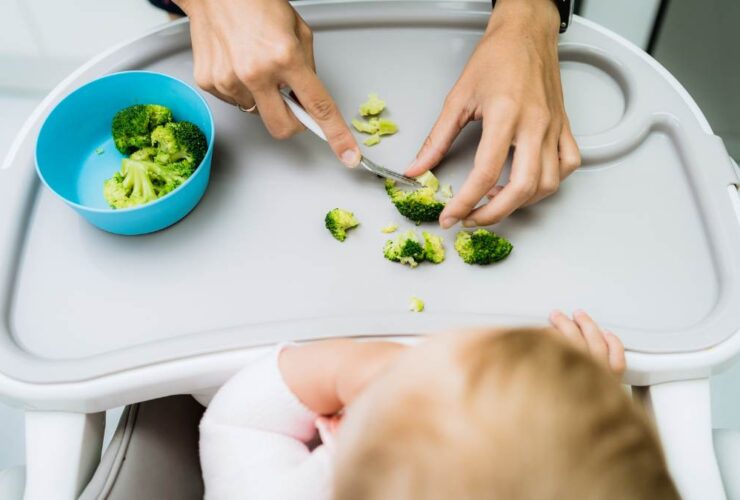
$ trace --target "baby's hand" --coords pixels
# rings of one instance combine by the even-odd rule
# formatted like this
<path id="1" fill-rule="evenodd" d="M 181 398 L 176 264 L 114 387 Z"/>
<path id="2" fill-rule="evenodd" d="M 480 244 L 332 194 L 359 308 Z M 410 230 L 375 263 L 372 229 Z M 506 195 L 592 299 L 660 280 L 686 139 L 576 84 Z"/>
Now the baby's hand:
<path id="1" fill-rule="evenodd" d="M 598 362 L 611 369 L 617 376 L 621 377 L 625 371 L 626 365 L 623 343 L 613 332 L 603 331 L 589 315 L 580 310 L 574 311 L 573 320 L 560 311 L 556 310 L 549 315 L 550 322 L 559 333 L 576 347 L 588 353 Z"/>

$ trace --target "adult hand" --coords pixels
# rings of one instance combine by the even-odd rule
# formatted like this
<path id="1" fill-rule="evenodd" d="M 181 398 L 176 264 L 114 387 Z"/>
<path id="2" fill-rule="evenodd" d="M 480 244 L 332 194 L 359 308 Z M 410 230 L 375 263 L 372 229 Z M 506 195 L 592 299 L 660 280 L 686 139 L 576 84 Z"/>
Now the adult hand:
<path id="1" fill-rule="evenodd" d="M 255 105 L 269 133 L 275 138 L 285 139 L 304 129 L 281 98 L 279 87 L 286 85 L 291 88 L 307 111 L 318 123 L 326 135 L 332 149 L 341 162 L 350 167 L 357 166 L 360 158 L 359 148 L 336 104 L 316 74 L 311 29 L 286 0 L 175 0 L 178 6 L 189 16 L 194 59 L 194 78 L 200 87 L 226 102 L 248 108 Z"/>
<path id="2" fill-rule="evenodd" d="M 475 157 L 473 169 L 462 187 L 440 215 L 440 223 L 445 229 L 463 219 L 465 226 L 487 225 L 499 222 L 521 206 L 536 202 L 556 191 L 561 181 L 580 165 L 580 155 L 565 113 L 560 78 L 557 45 L 560 18 L 553 0 L 498 0 L 483 36 L 461 75 L 446 99 L 441 113 L 415 160 L 405 173 L 410 176 L 417 176 L 436 166 L 448 151 L 464 126 L 471 120 L 482 120 L 483 132 Z M 497 184 L 511 145 L 515 147 L 510 182 L 503 187 Z M 486 194 L 491 199 L 486 205 L 475 208 Z"/>
<path id="3" fill-rule="evenodd" d="M 619 338 L 611 332 L 602 330 L 588 314 L 582 311 L 576 311 L 572 319 L 559 311 L 553 311 L 550 316 L 550 323 L 565 339 L 579 349 L 589 354 L 598 362 L 613 371 L 620 379 L 626 369 L 626 364 L 623 344 Z"/>

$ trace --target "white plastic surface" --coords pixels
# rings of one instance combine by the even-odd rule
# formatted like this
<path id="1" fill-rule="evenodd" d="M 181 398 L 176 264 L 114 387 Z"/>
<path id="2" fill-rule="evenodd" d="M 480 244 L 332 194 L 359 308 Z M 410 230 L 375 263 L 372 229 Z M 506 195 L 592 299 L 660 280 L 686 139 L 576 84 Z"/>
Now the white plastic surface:
<path id="1" fill-rule="evenodd" d="M 713 432 L 714 442 L 714 446 L 725 490 L 728 500 L 740 500 L 740 431 L 736 429 L 718 429 Z"/>
<path id="2" fill-rule="evenodd" d="M 18 168 L 38 120 L 67 89 L 102 72 L 131 67 L 146 59 L 148 66 L 190 80 L 189 54 L 181 52 L 187 32 L 181 22 L 99 57 L 70 78 L 47 99 L 21 134 L 5 166 L 10 170 L 5 204 L 24 209 L 8 211 L 1 241 L 10 241 L 25 230 L 26 216 L 34 217 L 13 299 L 12 337 L 2 337 L 0 350 L 14 354 L 1 370 L 31 382 L 44 379 L 44 386 L 1 377 L 5 397 L 48 407 L 99 408 L 117 406 L 143 394 L 162 395 L 203 388 L 202 374 L 216 380 L 249 354 L 245 347 L 291 337 L 297 339 L 331 335 L 423 332 L 453 325 L 542 321 L 550 308 L 584 306 L 625 336 L 628 346 L 640 346 L 643 332 L 658 333 L 668 351 L 677 347 L 671 341 L 686 324 L 730 336 L 738 328 L 716 327 L 700 319 L 730 305 L 713 299 L 732 296 L 736 279 L 716 267 L 716 255 L 702 243 L 705 228 L 690 195 L 692 179 L 675 177 L 675 165 L 694 164 L 699 150 L 721 151 L 721 142 L 706 134 L 707 124 L 683 89 L 656 63 L 607 32 L 580 20 L 563 40 L 565 95 L 583 146 L 587 166 L 566 184 L 559 196 L 501 226 L 500 231 L 515 240 L 516 250 L 505 266 L 495 266 L 494 292 L 460 296 L 456 314 L 434 312 L 413 316 L 392 311 L 405 308 L 408 292 L 418 293 L 418 283 L 453 283 L 436 289 L 440 296 L 425 297 L 428 304 L 445 303 L 442 293 L 469 276 L 451 257 L 444 267 L 407 271 L 387 263 L 371 273 L 371 280 L 345 280 L 346 271 L 330 275 L 331 286 L 303 288 L 328 277 L 317 274 L 296 283 L 298 274 L 281 260 L 280 275 L 293 277 L 279 309 L 270 311 L 261 300 L 277 303 L 269 290 L 249 288 L 264 281 L 247 265 L 253 238 L 218 246 L 212 236 L 226 227 L 239 230 L 248 225 L 253 205 L 242 203 L 255 178 L 269 187 L 265 203 L 272 204 L 274 189 L 286 183 L 255 171 L 279 150 L 282 168 L 298 180 L 296 166 L 317 163 L 316 170 L 340 168 L 329 183 L 338 204 L 371 195 L 375 207 L 377 193 L 369 194 L 368 180 L 358 187 L 325 148 L 318 155 L 305 136 L 274 149 L 255 118 L 211 100 L 228 138 L 220 148 L 221 174 L 204 205 L 179 226 L 146 240 L 106 239 L 52 204 L 43 192 L 29 205 L 24 198 L 35 189 L 32 172 Z M 394 2 L 392 12 L 356 6 L 302 4 L 303 13 L 317 30 L 317 44 L 333 44 L 350 33 L 360 42 L 380 25 L 401 28 L 407 23 L 428 23 L 429 30 L 414 28 L 407 68 L 398 62 L 398 85 L 406 85 L 403 70 L 415 69 L 408 83 L 416 98 L 391 100 L 393 88 L 331 88 L 343 108 L 352 109 L 370 90 L 378 91 L 392 103 L 394 116 L 415 115 L 420 125 L 407 124 L 381 157 L 388 167 L 413 154 L 436 115 L 436 109 L 485 21 L 487 3 L 423 4 Z M 634 352 L 631 376 L 638 384 L 697 375 L 729 361 L 739 347 L 733 338 L 708 349 L 658 356 Z M 593 241 L 591 233 L 628 214 L 635 223 L 627 232 L 608 235 L 617 244 L 590 250 L 604 262 L 590 262 L 559 246 L 560 241 Z M 379 262 L 374 234 L 358 233 L 336 258 L 311 263 L 318 272 L 355 262 Z M 663 115 L 641 122 L 634 103 L 652 103 L 646 96 L 628 92 L 656 82 L 664 94 L 679 97 L 672 116 Z M 657 197 L 655 187 L 632 182 L 643 177 L 639 164 L 656 164 L 653 154 L 669 154 L 670 163 L 658 162 L 662 206 L 655 220 L 631 209 Z M 134 295 L 98 288 L 119 279 L 115 263 L 126 269 L 143 269 L 157 278 Z M 476 142 L 474 127 L 463 137 L 441 175 L 463 178 L 466 170 L 453 165 L 468 165 Z M 668 228 L 664 258 L 641 261 L 644 250 L 615 245 L 657 234 Z M 581 85 L 591 85 L 604 95 L 605 113 L 600 122 L 588 123 L 589 93 L 581 93 L 587 108 L 579 107 L 577 95 L 567 93 Z M 290 192 L 306 217 L 295 236 L 317 234 L 308 217 L 317 194 L 309 188 Z M 110 307 L 123 303 L 133 305 L 143 328 L 108 322 Z M 451 29 L 449 46 L 431 62 L 421 54 L 441 25 Z M 316 319 L 323 306 L 330 313 L 349 304 L 377 304 L 364 315 Z M 391 294 L 372 293 L 372 301 L 356 293 L 392 279 L 408 287 Z M 198 257 L 199 271 L 173 281 L 170 273 L 194 257 Z M 442 61 L 457 66 L 438 79 L 415 81 Z M 300 317 L 304 309 L 313 315 L 309 320 L 266 324 L 267 314 Z M 615 258 L 635 263 L 628 277 L 603 264 Z M 364 225 L 370 229 L 395 216 L 392 207 L 386 206 Z M 320 64 L 325 81 L 344 82 L 328 60 Z M 0 278 L 11 280 L 17 259 L 5 254 Z M 737 177 L 720 159 L 714 169 L 723 184 Z M 728 197 L 700 200 L 728 212 Z M 179 314 L 160 317 L 148 306 L 154 304 Z M 137 259 L 153 248 L 169 259 Z M 77 245 L 75 249 L 45 245 L 45 241 Z M 168 291 L 197 290 L 196 294 L 173 296 Z M 290 218 L 276 211 L 274 227 Z M 335 241 L 321 242 L 332 252 L 338 251 Z M 654 152 L 641 158 L 643 142 Z M 624 212 L 603 209 L 605 200 Z M 274 262 L 257 260 L 257 271 Z M 678 247 L 666 244 L 676 238 L 686 243 Z M 243 154 L 234 146 L 249 142 Z M 421 111 L 413 103 L 418 99 L 426 105 Z M 619 70 L 628 59 L 631 71 Z M 688 141 L 698 149 L 685 152 Z M 230 164 L 244 158 L 244 166 Z M 36 314 L 42 301 L 44 314 Z"/>
<path id="3" fill-rule="evenodd" d="M 0 497 L 4 500 L 21 500 L 23 499 L 25 480 L 25 467 L 21 466 L 15 466 L 6 469 L 0 470 Z"/>
<path id="4" fill-rule="evenodd" d="M 658 384 L 636 391 L 655 420 L 664 450 L 668 466 L 678 490 L 683 500 L 721 500 L 726 498 L 713 446 L 711 422 L 709 379 L 698 379 Z"/>
<path id="5" fill-rule="evenodd" d="M 89 414 L 54 412 L 39 412 L 27 411 L 26 416 L 26 480 L 24 500 L 75 500 L 91 477 L 100 460 L 104 430 L 105 417 L 103 413 Z"/>

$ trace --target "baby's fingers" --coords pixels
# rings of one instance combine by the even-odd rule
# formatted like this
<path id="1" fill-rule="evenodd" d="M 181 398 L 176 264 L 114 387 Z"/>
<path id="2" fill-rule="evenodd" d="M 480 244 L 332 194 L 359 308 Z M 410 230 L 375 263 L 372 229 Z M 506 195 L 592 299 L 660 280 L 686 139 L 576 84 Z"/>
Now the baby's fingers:
<path id="1" fill-rule="evenodd" d="M 588 350 L 595 359 L 606 366 L 609 364 L 608 353 L 608 347 L 606 342 L 604 333 L 590 316 L 583 311 L 578 310 L 574 314 L 574 319 L 581 331 L 588 347 Z"/>
<path id="2" fill-rule="evenodd" d="M 552 325 L 562 336 L 576 347 L 584 351 L 588 350 L 586 342 L 577 324 L 571 319 L 559 310 L 555 310 L 550 315 L 549 320 Z"/>
<path id="3" fill-rule="evenodd" d="M 620 379 L 626 370 L 626 362 L 624 348 L 620 339 L 612 332 L 606 332 L 605 338 L 608 348 L 609 365 L 611 369 Z"/>

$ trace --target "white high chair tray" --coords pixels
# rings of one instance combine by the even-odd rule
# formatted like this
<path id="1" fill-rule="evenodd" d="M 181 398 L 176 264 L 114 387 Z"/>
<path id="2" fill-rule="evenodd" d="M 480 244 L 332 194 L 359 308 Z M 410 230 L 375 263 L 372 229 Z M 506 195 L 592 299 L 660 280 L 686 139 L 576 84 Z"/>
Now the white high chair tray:
<path id="1" fill-rule="evenodd" d="M 57 101 L 84 82 L 117 70 L 146 69 L 166 73 L 192 83 L 193 64 L 187 22 L 173 23 L 100 56 L 62 83 L 39 108 L 19 137 L 0 178 L 0 234 L 2 331 L 0 335 L 0 370 L 5 376 L 29 383 L 76 382 L 187 357 L 285 341 L 335 336 L 413 334 L 471 325 L 542 322 L 552 308 L 583 308 L 621 335 L 629 350 L 650 353 L 696 352 L 722 342 L 740 329 L 740 232 L 728 188 L 739 179 L 720 140 L 702 128 L 701 115 L 678 85 L 635 49 L 577 19 L 561 42 L 562 75 L 568 113 L 585 161 L 552 198 L 521 211 L 493 229 L 512 241 L 515 249 L 506 261 L 486 267 L 464 265 L 452 247 L 457 228 L 443 232 L 435 224 L 420 227 L 445 236 L 447 261 L 412 269 L 384 260 L 382 226 L 395 221 L 403 229 L 416 227 L 398 214 L 386 196 L 381 181 L 365 173 L 342 168 L 324 143 L 308 133 L 281 143 L 269 138 L 259 119 L 206 95 L 216 120 L 216 143 L 211 184 L 201 204 L 179 224 L 158 233 L 139 237 L 118 237 L 92 227 L 36 181 L 33 154 L 39 124 Z M 483 31 L 491 3 L 375 1 L 351 3 L 306 3 L 295 6 L 314 30 L 318 73 L 349 120 L 370 91 L 383 97 L 401 132 L 367 151 L 372 159 L 400 171 L 410 162 L 436 118 L 443 101 Z M 459 189 L 471 167 L 481 128 L 467 127 L 436 175 Z M 362 224 L 342 244 L 332 239 L 323 226 L 325 213 L 336 206 L 354 211 Z M 427 310 L 420 315 L 406 311 L 412 295 L 424 298 Z"/>

